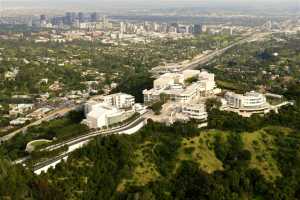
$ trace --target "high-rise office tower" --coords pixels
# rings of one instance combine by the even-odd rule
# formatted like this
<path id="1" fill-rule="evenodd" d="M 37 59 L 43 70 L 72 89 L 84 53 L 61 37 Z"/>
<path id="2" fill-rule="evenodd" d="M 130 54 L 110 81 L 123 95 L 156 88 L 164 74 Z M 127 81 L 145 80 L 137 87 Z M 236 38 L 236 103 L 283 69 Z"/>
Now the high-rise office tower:
<path id="1" fill-rule="evenodd" d="M 46 21 L 47 19 L 46 15 L 42 14 L 41 16 L 40 14 L 40 21 Z"/>
<path id="2" fill-rule="evenodd" d="M 65 17 L 64 22 L 65 24 L 70 25 L 74 22 L 75 22 L 75 21 L 77 18 L 77 13 L 73 12 L 67 12 Z"/>
<path id="3" fill-rule="evenodd" d="M 96 22 L 100 21 L 100 17 L 99 13 L 95 12 L 94 11 L 91 15 L 91 22 Z"/>
<path id="4" fill-rule="evenodd" d="M 46 15 L 40 15 L 40 27 L 46 27 L 47 22 L 47 18 Z"/>
<path id="5" fill-rule="evenodd" d="M 78 15 L 79 22 L 84 22 L 85 20 L 85 14 L 83 12 L 79 12 Z"/>
<path id="6" fill-rule="evenodd" d="M 193 34 L 200 34 L 202 31 L 202 25 L 200 24 L 195 24 L 193 27 Z"/>

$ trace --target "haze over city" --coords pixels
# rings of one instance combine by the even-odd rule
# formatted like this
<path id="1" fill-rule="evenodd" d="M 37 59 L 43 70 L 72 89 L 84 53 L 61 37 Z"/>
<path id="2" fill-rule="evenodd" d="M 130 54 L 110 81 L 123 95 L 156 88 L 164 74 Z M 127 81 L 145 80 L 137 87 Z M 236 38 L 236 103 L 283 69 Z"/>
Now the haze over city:
<path id="1" fill-rule="evenodd" d="M 240 0 L 214 0 L 210 1 L 206 0 L 187 0 L 183 1 L 177 0 L 156 0 L 152 1 L 134 0 L 50 0 L 52 1 L 44 0 L 2 0 L 2 4 L 4 8 L 8 9 L 17 8 L 27 8 L 29 9 L 40 8 L 59 9 L 57 10 L 66 9 L 73 9 L 80 10 L 78 9 L 91 10 L 103 10 L 134 9 L 147 9 L 180 8 L 185 8 L 196 7 L 204 9 L 215 10 L 226 10 L 231 11 L 244 10 L 253 11 L 254 9 L 270 11 L 272 9 L 289 11 L 291 10 L 295 12 L 299 9 L 300 2 L 297 0 Z"/>

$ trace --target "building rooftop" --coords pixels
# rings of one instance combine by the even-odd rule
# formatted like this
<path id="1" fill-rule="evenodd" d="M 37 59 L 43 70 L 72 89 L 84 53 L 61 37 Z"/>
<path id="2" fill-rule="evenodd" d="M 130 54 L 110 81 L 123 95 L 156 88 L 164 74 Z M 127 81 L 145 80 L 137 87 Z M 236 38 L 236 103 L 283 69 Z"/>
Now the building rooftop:
<path id="1" fill-rule="evenodd" d="M 110 106 L 106 105 L 108 104 L 99 103 L 95 105 L 94 105 L 93 109 L 87 114 L 89 117 L 98 118 L 104 115 L 111 114 L 119 111 L 118 110 L 118 109 L 114 107 Z"/>
<path id="2" fill-rule="evenodd" d="M 121 96 L 125 96 L 129 98 L 130 98 L 134 97 L 132 95 L 120 92 L 121 93 L 117 93 L 104 96 L 105 97 L 112 97 Z"/>
<path id="3" fill-rule="evenodd" d="M 254 97 L 258 97 L 262 95 L 263 94 L 253 91 L 249 92 L 246 92 L 244 96 Z"/>

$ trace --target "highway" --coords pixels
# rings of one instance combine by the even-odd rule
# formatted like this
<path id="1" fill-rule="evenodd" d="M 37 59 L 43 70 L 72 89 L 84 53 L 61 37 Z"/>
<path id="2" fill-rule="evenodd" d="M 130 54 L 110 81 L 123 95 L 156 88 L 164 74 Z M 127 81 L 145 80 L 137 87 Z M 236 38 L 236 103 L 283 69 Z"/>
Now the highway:
<path id="1" fill-rule="evenodd" d="M 189 62 L 185 64 L 181 65 L 182 64 L 178 63 L 177 64 L 182 67 L 178 70 L 181 72 L 185 70 L 198 68 L 200 64 L 201 65 L 202 65 L 206 64 L 215 58 L 223 54 L 230 49 L 238 45 L 240 45 L 244 43 L 254 41 L 260 39 L 262 39 L 267 36 L 271 34 L 271 32 L 267 32 L 265 33 L 254 33 L 248 34 L 238 41 L 233 43 L 226 47 L 221 49 L 218 49 L 208 54 L 204 55 L 202 54 L 198 56 Z M 154 78 L 157 78 L 159 75 L 160 74 L 156 71 L 153 71 L 154 75 Z"/>
<path id="2" fill-rule="evenodd" d="M 249 42 L 254 41 L 258 39 L 261 39 L 267 36 L 272 33 L 253 33 L 251 34 L 246 36 L 242 39 L 222 49 L 216 50 L 211 53 L 193 60 L 183 66 L 182 67 L 180 71 L 183 71 L 189 69 L 194 69 L 201 65 L 205 64 L 212 60 L 216 57 L 221 55 L 227 51 L 228 50 L 238 45 Z"/>

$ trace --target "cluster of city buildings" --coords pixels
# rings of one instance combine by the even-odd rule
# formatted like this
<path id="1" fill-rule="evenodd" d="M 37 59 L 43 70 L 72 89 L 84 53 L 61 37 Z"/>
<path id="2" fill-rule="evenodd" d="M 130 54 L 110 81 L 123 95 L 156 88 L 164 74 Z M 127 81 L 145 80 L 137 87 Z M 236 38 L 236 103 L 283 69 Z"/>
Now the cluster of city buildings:
<path id="1" fill-rule="evenodd" d="M 247 31 L 247 27 L 241 26 L 232 26 L 219 24 L 219 25 L 188 24 L 171 23 L 146 22 L 135 22 L 123 21 L 119 22 L 115 21 L 114 23 L 110 22 L 106 16 L 102 16 L 96 12 L 90 13 L 78 12 L 80 13 L 72 12 L 68 12 L 63 16 L 55 16 L 49 17 L 45 15 L 41 15 L 39 22 L 37 26 L 44 28 L 65 29 L 76 28 L 74 29 L 103 30 L 115 30 L 119 29 L 120 35 L 127 34 L 139 34 L 148 32 L 155 33 L 170 33 L 193 34 L 199 34 L 205 32 L 215 34 L 219 34 L 223 33 L 234 34 L 234 32 L 243 32 Z"/>
<path id="2" fill-rule="evenodd" d="M 126 43 L 128 42 L 133 43 L 146 43 L 150 42 L 154 39 L 173 39 L 175 40 L 183 38 L 189 38 L 202 33 L 215 34 L 221 34 L 228 33 L 226 34 L 245 33 L 254 29 L 244 26 L 232 26 L 227 24 L 211 25 L 206 25 L 199 23 L 194 24 L 190 23 L 173 23 L 157 22 L 121 20 L 111 20 L 104 16 L 103 16 L 96 12 L 90 13 L 78 12 L 80 13 L 72 12 L 68 12 L 64 15 L 58 16 L 50 16 L 42 15 L 29 26 L 52 30 L 47 33 L 44 30 L 37 33 L 31 33 L 30 37 L 23 34 L 0 34 L 0 39 L 18 39 L 22 38 L 31 39 L 38 43 L 55 42 L 59 42 L 61 43 L 76 40 L 84 40 L 91 41 L 99 39 L 104 43 L 117 45 L 121 42 Z"/>
<path id="3" fill-rule="evenodd" d="M 72 12 L 68 12 L 63 16 L 55 16 L 51 18 L 49 18 L 45 15 L 41 15 L 40 18 L 40 22 L 38 26 L 42 28 L 50 28 L 67 29 L 71 28 L 84 29 L 101 30 L 110 29 L 112 28 L 112 23 L 110 23 L 106 17 L 105 15 L 101 17 L 99 13 L 95 12 L 91 13 L 87 13 L 79 12 L 80 13 Z"/>
<path id="4" fill-rule="evenodd" d="M 203 33 L 218 34 L 228 33 L 229 34 L 234 34 L 234 32 L 239 32 L 239 33 L 248 31 L 248 28 L 244 27 L 231 26 L 227 25 L 214 25 L 192 24 L 167 23 L 149 22 L 145 21 L 145 22 L 114 21 L 112 22 L 105 16 L 100 17 L 100 13 L 82 13 L 69 12 L 62 16 L 47 17 L 46 15 L 41 15 L 37 26 L 43 28 L 66 30 L 62 35 L 52 34 L 50 38 L 39 38 L 35 41 L 41 42 L 54 41 L 62 42 L 69 41 L 76 39 L 90 40 L 102 36 L 110 36 L 108 37 L 104 37 L 104 42 L 113 43 L 117 40 L 120 40 L 138 43 L 142 42 L 146 42 L 147 38 L 172 38 L 176 39 L 189 37 Z M 83 32 L 88 30 L 88 33 Z M 67 31 L 71 29 L 73 31 Z"/>
<path id="5" fill-rule="evenodd" d="M 143 32 L 147 32 L 168 33 L 177 33 L 194 34 L 198 34 L 202 33 L 203 29 L 202 25 L 200 24 L 186 24 L 170 23 L 172 24 L 164 23 L 150 22 L 136 23 L 124 22 L 120 22 L 120 30 L 121 34 L 134 34 Z"/>
<path id="6" fill-rule="evenodd" d="M 72 12 L 68 12 L 63 16 L 55 16 L 49 17 L 45 15 L 41 15 L 38 26 L 44 28 L 60 28 L 64 29 L 71 28 L 83 29 L 100 30 L 107 30 L 113 28 L 113 23 L 109 22 L 106 16 L 102 16 L 96 12 L 90 13 L 78 12 L 80 13 Z M 200 34 L 202 31 L 208 29 L 200 24 L 183 24 L 173 23 L 169 24 L 167 23 L 147 22 L 139 23 L 141 22 L 136 23 L 126 22 L 121 22 L 118 24 L 116 22 L 114 28 L 119 26 L 121 34 L 134 34 L 142 32 L 149 32 L 172 33 L 181 33 Z"/>
<path id="7" fill-rule="evenodd" d="M 172 33 L 181 33 L 200 34 L 203 30 L 207 29 L 200 24 L 186 24 L 170 23 L 172 24 L 164 23 L 151 22 L 135 23 L 126 22 L 114 23 L 114 24 L 109 21 L 106 16 L 102 16 L 98 13 L 94 12 L 95 13 L 85 13 L 81 12 L 77 13 L 73 12 L 68 12 L 63 16 L 59 16 L 49 17 L 45 15 L 41 15 L 38 26 L 44 28 L 59 28 L 63 29 L 74 28 L 79 29 L 102 30 L 108 30 L 113 28 L 119 27 L 121 34 L 134 34 L 144 32 L 149 32 Z"/>
<path id="8" fill-rule="evenodd" d="M 135 98 L 131 95 L 123 93 L 116 93 L 118 94 L 113 94 L 102 97 L 99 101 L 93 100 L 88 101 L 85 105 L 84 111 L 87 118 L 82 122 L 92 129 L 105 128 L 112 126 L 121 124 L 132 117 L 137 113 L 143 113 L 143 107 L 139 104 L 135 104 Z"/>

